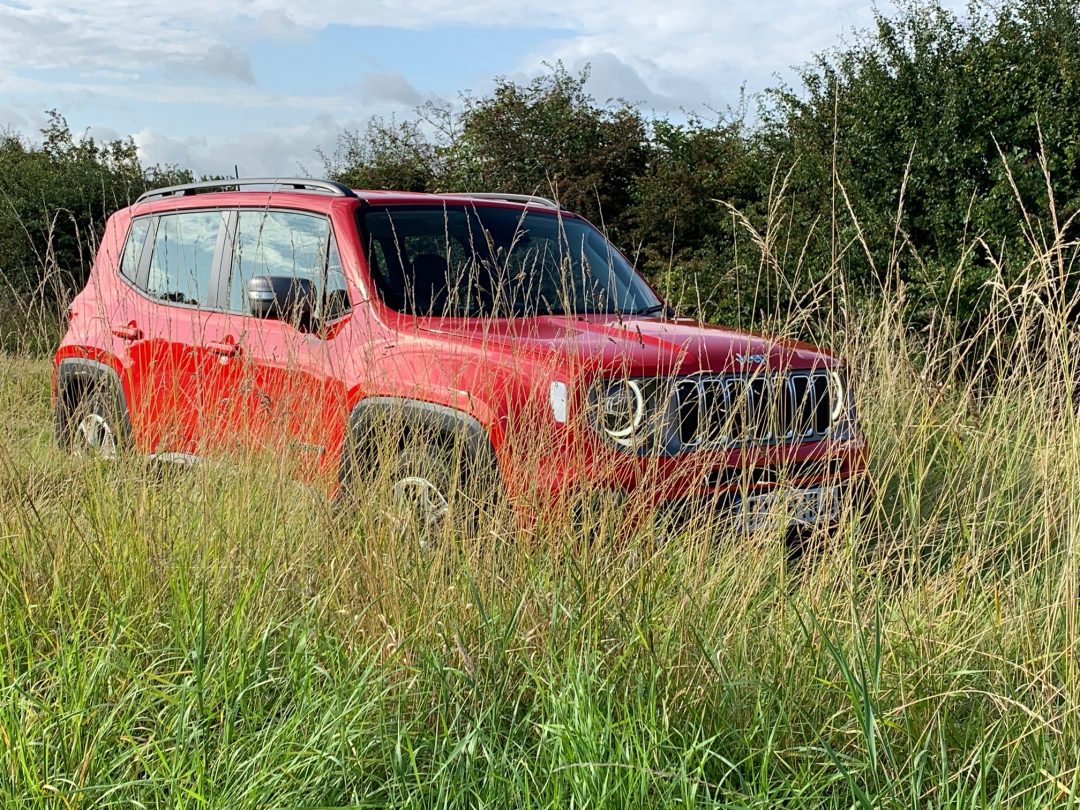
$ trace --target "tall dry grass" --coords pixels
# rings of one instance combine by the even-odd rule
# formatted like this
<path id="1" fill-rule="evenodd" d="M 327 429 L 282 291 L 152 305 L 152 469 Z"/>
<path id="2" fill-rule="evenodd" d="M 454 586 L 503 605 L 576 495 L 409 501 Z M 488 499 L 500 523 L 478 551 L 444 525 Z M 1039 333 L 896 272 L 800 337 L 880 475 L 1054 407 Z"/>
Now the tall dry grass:
<path id="1" fill-rule="evenodd" d="M 994 284 L 992 314 L 960 344 L 945 327 L 914 335 L 903 327 L 895 267 L 881 268 L 882 292 L 875 300 L 857 299 L 844 284 L 844 245 L 819 292 L 767 325 L 778 334 L 816 333 L 848 358 L 855 374 L 860 421 L 872 447 L 870 508 L 848 512 L 840 529 L 794 561 L 776 531 L 742 535 L 627 521 L 616 511 L 547 519 L 527 529 L 500 512 L 470 538 L 451 531 L 427 552 L 380 528 L 379 507 L 388 494 L 375 485 L 359 513 L 347 517 L 270 457 L 176 472 L 129 459 L 108 466 L 63 456 L 50 440 L 47 361 L 10 353 L 0 365 L 0 616 L 0 794 L 11 807 L 508 807 L 773 806 L 890 807 L 1073 806 L 1080 786 L 1080 686 L 1077 660 L 1080 530 L 1080 433 L 1074 399 L 1076 342 L 1063 285 L 1076 253 L 1063 222 L 1049 238 L 1034 238 L 1020 282 Z M 777 247 L 778 227 L 745 236 L 758 244 L 762 272 L 789 277 L 804 269 Z"/>

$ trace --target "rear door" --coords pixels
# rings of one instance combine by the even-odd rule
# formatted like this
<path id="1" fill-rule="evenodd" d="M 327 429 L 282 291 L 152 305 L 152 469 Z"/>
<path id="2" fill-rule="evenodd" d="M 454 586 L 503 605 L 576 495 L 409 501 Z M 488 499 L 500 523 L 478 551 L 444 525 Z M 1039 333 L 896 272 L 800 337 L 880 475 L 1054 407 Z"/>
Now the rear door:
<path id="1" fill-rule="evenodd" d="M 133 283 L 141 295 L 131 301 L 131 317 L 127 325 L 128 355 L 132 378 L 140 381 L 134 408 L 150 449 L 159 454 L 201 455 L 217 445 L 222 436 L 219 403 L 232 389 L 240 352 L 228 332 L 228 317 L 221 305 L 219 277 L 229 213 L 218 210 L 193 210 L 166 213 L 146 218 L 146 232 Z"/>
<path id="2" fill-rule="evenodd" d="M 157 437 L 151 411 L 157 382 L 144 377 L 152 365 L 144 362 L 148 347 L 146 333 L 149 304 L 143 291 L 137 287 L 140 271 L 149 256 L 154 219 L 151 215 L 131 219 L 118 261 L 119 279 L 116 285 L 100 292 L 96 300 L 108 303 L 95 313 L 106 322 L 112 341 L 112 354 L 117 358 L 124 374 L 124 385 L 135 444 L 141 451 L 150 452 L 154 450 Z"/>

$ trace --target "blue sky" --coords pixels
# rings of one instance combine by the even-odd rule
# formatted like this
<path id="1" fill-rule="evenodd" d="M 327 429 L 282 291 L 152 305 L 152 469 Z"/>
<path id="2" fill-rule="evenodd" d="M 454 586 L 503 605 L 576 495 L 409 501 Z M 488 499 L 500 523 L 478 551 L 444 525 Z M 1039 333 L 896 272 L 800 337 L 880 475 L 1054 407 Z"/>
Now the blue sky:
<path id="1" fill-rule="evenodd" d="M 460 92 L 486 93 L 497 75 L 524 81 L 559 59 L 573 70 L 591 64 L 590 90 L 598 98 L 623 97 L 661 115 L 723 107 L 736 101 L 742 85 L 752 94 L 791 76 L 791 68 L 872 23 L 872 5 L 848 0 L 577 0 L 565 3 L 509 3 L 505 0 L 254 0 L 234 4 L 213 0 L 0 0 L 0 127 L 35 136 L 46 109 L 59 108 L 75 129 L 106 137 L 133 135 L 146 162 L 180 163 L 200 173 L 230 173 L 235 163 L 246 176 L 321 171 L 316 149 L 332 150 L 342 129 L 361 127 L 372 115 L 405 117 L 424 100 L 454 100 Z"/>

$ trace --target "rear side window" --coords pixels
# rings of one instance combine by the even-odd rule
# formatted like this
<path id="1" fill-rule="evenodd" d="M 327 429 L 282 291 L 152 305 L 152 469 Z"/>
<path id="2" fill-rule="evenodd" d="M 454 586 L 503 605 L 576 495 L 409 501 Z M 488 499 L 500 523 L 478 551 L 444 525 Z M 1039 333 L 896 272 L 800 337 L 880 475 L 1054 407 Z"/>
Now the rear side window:
<path id="1" fill-rule="evenodd" d="M 124 248 L 119 270 L 123 276 L 133 283 L 136 281 L 143 248 L 150 225 L 150 218 L 146 217 L 132 221 Z"/>
<path id="2" fill-rule="evenodd" d="M 216 246 L 224 215 L 216 211 L 198 211 L 166 215 L 158 219 L 145 289 L 148 294 L 163 301 L 199 307 L 209 307 L 212 302 L 212 281 Z"/>
<path id="3" fill-rule="evenodd" d="M 310 280 L 315 290 L 319 311 L 314 314 L 321 321 L 331 320 L 349 309 L 347 286 L 329 220 L 323 216 L 284 211 L 242 210 L 238 212 L 233 247 L 232 269 L 229 293 L 229 309 L 234 312 L 249 314 L 246 292 L 248 283 L 254 276 L 279 276 L 304 278 Z"/>

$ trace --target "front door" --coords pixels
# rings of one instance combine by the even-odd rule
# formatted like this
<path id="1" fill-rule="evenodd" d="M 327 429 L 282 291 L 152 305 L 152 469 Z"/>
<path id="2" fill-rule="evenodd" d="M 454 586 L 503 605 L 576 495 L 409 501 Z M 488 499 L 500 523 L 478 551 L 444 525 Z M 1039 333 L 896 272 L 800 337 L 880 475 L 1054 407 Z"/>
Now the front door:
<path id="1" fill-rule="evenodd" d="M 257 452 L 269 452 L 306 480 L 336 466 L 336 458 L 330 458 L 344 426 L 346 402 L 345 371 L 348 350 L 340 336 L 346 334 L 351 312 L 349 295 L 330 221 L 326 216 L 296 211 L 256 209 L 240 209 L 230 236 L 231 272 L 227 291 L 231 326 L 243 357 L 239 401 L 245 408 L 242 442 Z M 252 316 L 246 293 L 248 281 L 255 276 L 300 277 L 311 281 L 316 294 L 310 319 L 294 323 Z"/>

